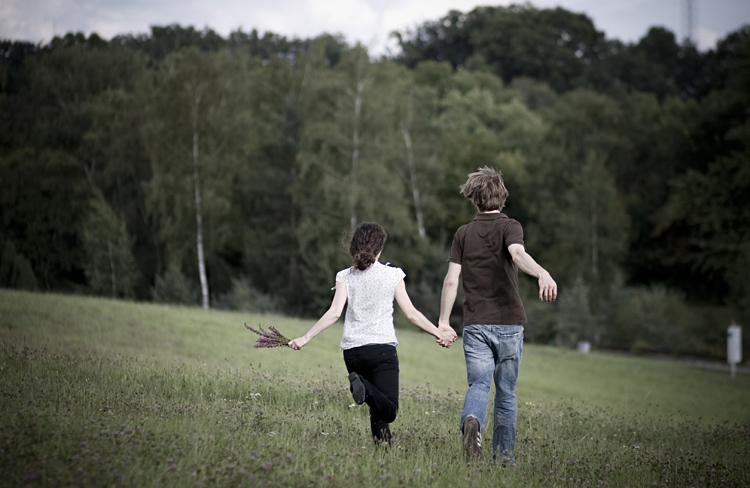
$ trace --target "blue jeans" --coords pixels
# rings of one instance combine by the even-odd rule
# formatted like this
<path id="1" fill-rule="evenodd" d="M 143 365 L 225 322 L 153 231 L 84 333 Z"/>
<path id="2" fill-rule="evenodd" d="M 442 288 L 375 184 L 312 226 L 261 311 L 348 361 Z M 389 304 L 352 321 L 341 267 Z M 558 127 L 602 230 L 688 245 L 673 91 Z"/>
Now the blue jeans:
<path id="1" fill-rule="evenodd" d="M 516 384 L 522 355 L 523 337 L 523 325 L 466 325 L 463 330 L 463 346 L 467 370 L 468 390 L 465 397 L 461 420 L 461 431 L 467 417 L 474 416 L 480 423 L 480 433 L 484 427 L 491 384 L 493 378 L 496 390 L 494 404 L 494 424 L 492 441 L 494 458 L 499 455 L 506 459 L 513 460 L 513 451 L 515 446 L 517 406 L 516 393 Z"/>

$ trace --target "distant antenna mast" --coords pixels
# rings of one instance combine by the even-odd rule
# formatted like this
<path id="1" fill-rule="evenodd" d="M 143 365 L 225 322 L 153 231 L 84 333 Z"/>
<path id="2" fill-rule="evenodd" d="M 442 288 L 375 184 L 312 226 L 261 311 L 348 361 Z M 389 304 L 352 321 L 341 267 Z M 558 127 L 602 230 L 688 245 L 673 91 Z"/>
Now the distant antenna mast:
<path id="1" fill-rule="evenodd" d="M 695 12 L 695 4 L 694 0 L 685 0 L 685 38 L 690 44 L 695 44 L 694 39 L 694 30 L 695 22 L 694 24 Z"/>

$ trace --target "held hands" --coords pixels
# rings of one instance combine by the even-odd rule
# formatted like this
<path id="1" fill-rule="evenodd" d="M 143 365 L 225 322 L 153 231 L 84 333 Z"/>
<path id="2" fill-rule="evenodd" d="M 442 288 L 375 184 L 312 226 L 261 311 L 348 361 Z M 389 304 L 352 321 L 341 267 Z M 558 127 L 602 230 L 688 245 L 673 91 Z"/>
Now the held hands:
<path id="1" fill-rule="evenodd" d="M 457 339 L 457 335 L 453 328 L 448 325 L 441 325 L 438 329 L 439 335 L 436 339 L 436 342 L 442 346 L 442 347 L 449 348 L 452 344 Z"/>

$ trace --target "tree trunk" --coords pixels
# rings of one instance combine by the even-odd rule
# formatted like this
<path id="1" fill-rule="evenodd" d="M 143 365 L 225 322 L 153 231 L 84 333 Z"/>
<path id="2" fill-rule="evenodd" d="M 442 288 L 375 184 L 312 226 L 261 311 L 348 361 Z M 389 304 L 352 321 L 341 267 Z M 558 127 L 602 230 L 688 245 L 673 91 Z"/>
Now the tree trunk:
<path id="1" fill-rule="evenodd" d="M 351 178 L 352 180 L 350 198 L 350 226 L 352 234 L 355 230 L 357 225 L 357 216 L 356 207 L 358 194 L 357 181 L 357 171 L 359 162 L 360 146 L 361 141 L 359 129 L 361 113 L 362 95 L 364 88 L 364 83 L 360 80 L 357 84 L 357 89 L 354 102 L 354 117 L 352 143 L 353 143 L 351 163 Z"/>
<path id="2" fill-rule="evenodd" d="M 407 153 L 407 162 L 409 173 L 408 185 L 412 195 L 412 199 L 415 210 L 415 215 L 418 227 L 418 232 L 421 238 L 425 237 L 426 233 L 424 225 L 420 194 L 417 182 L 417 176 L 414 153 L 413 144 L 410 133 L 409 128 L 411 124 L 413 111 L 413 98 L 411 90 L 410 91 L 408 100 L 406 121 L 401 121 L 401 129 Z"/>
<path id="3" fill-rule="evenodd" d="M 591 217 L 591 249 L 592 281 L 594 285 L 598 284 L 598 263 L 599 259 L 598 238 L 598 215 L 596 201 L 596 196 L 592 195 L 590 203 Z"/>
<path id="4" fill-rule="evenodd" d="M 364 66 L 370 61 L 360 52 L 357 69 L 356 92 L 346 91 L 353 97 L 354 103 L 354 115 L 352 141 L 351 164 L 350 219 L 350 226 L 352 233 L 356 230 L 357 220 L 358 185 L 358 171 L 362 138 L 360 133 L 362 114 L 362 103 L 364 90 L 373 82 L 372 78 L 364 74 Z"/>
<path id="5" fill-rule="evenodd" d="M 203 240 L 203 229 L 200 180 L 199 163 L 199 145 L 198 122 L 198 110 L 201 99 L 200 93 L 196 94 L 192 112 L 193 148 L 194 187 L 195 201 L 196 229 L 196 247 L 202 298 L 202 305 L 204 309 L 209 309 L 209 292 L 205 264 Z"/>

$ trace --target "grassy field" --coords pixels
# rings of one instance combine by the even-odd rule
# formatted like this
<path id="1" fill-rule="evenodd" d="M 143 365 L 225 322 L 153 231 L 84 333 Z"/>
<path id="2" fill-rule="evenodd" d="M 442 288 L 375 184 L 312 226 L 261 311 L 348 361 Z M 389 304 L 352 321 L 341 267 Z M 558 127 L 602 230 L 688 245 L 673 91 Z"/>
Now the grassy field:
<path id="1" fill-rule="evenodd" d="M 290 338 L 302 335 L 312 321 L 68 296 L 0 291 L 0 416 L 0 475 L 7 486 L 499 486 L 527 487 L 582 486 L 750 486 L 750 376 L 697 369 L 662 361 L 594 353 L 586 355 L 546 346 L 525 345 L 519 382 L 518 465 L 504 469 L 489 462 L 465 465 L 457 425 L 465 389 L 465 371 L 460 343 L 446 351 L 418 330 L 398 330 L 402 395 L 392 446 L 376 448 L 370 440 L 367 407 L 353 407 L 340 350 L 341 324 L 332 327 L 299 352 L 286 349 L 253 349 L 256 336 L 242 326 L 274 325 Z"/>

